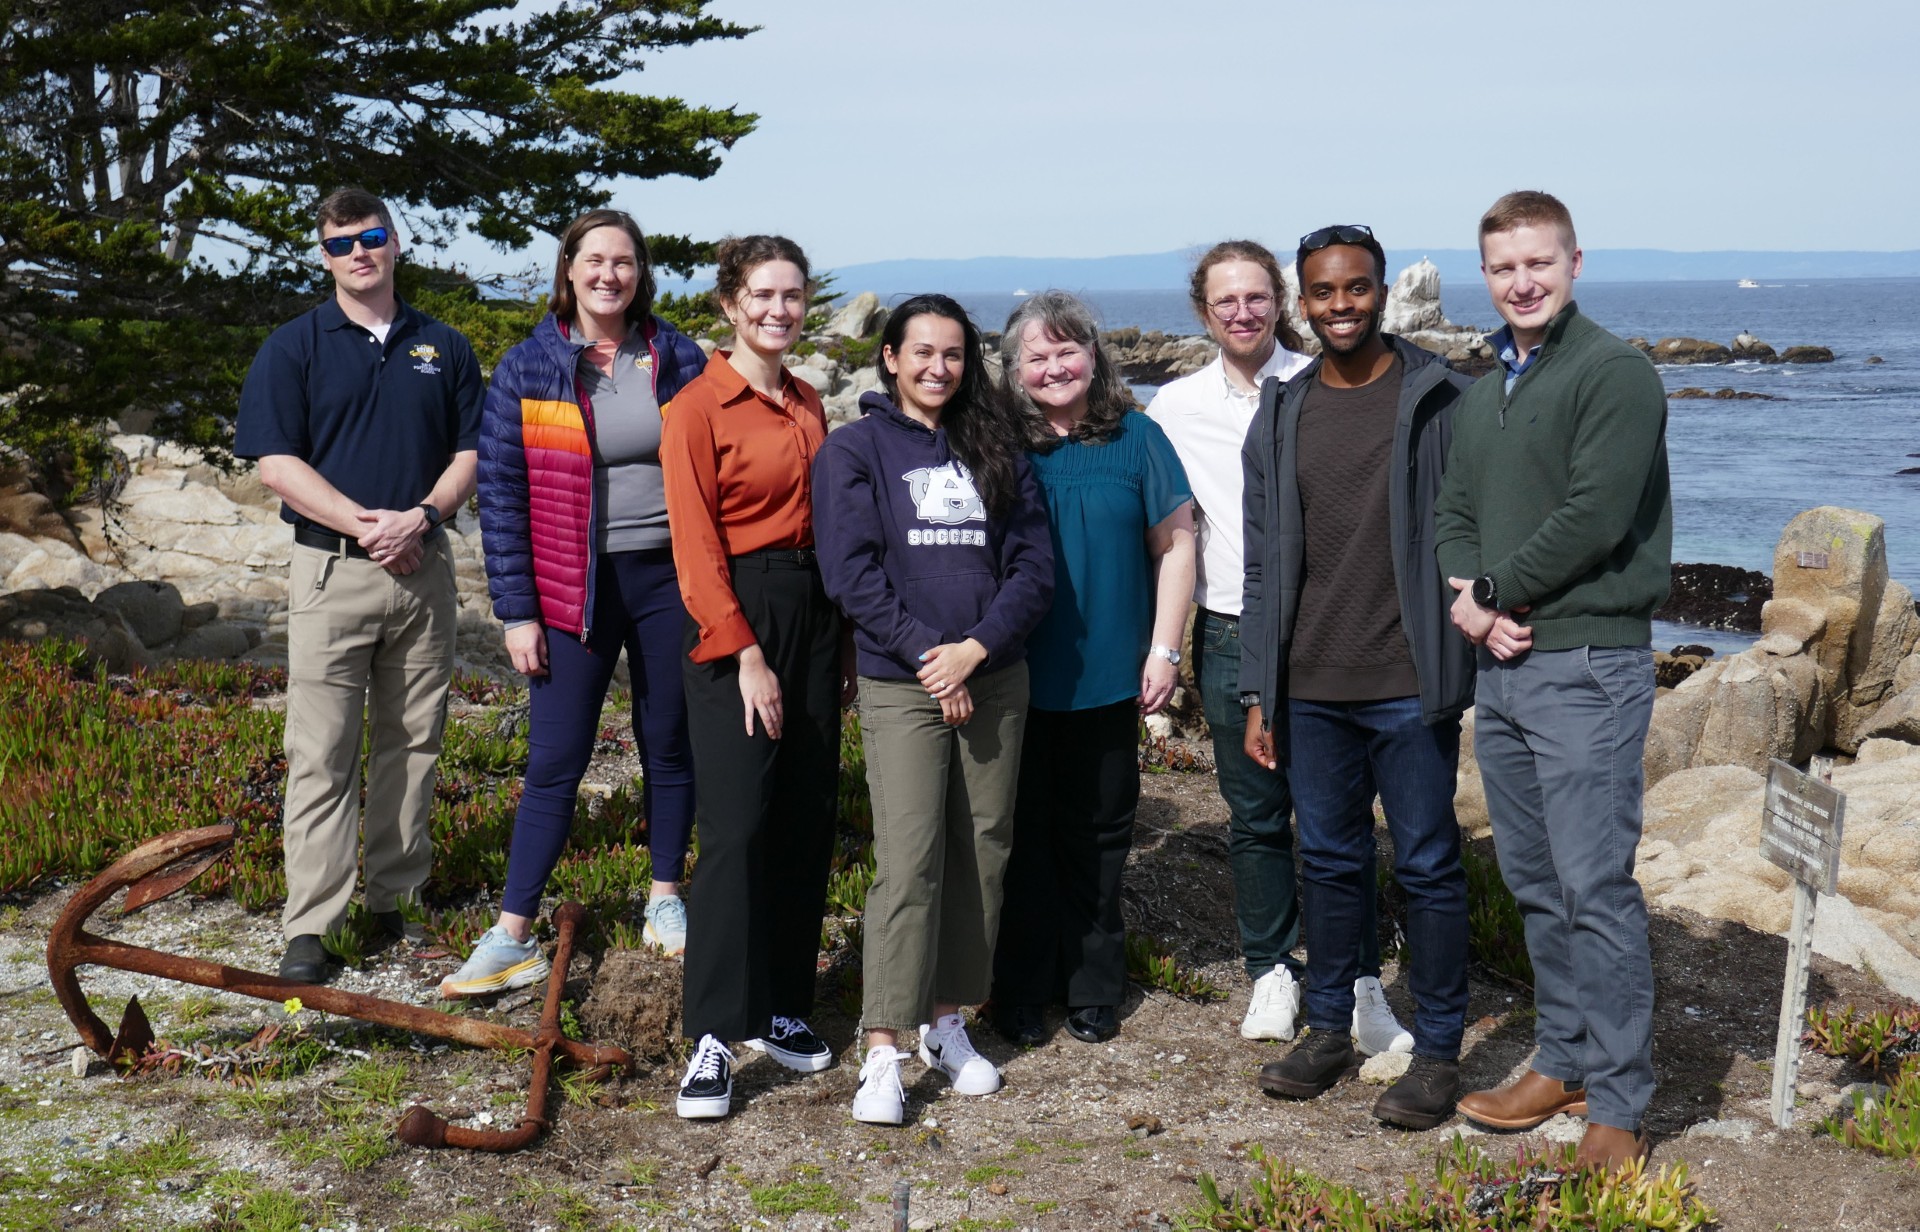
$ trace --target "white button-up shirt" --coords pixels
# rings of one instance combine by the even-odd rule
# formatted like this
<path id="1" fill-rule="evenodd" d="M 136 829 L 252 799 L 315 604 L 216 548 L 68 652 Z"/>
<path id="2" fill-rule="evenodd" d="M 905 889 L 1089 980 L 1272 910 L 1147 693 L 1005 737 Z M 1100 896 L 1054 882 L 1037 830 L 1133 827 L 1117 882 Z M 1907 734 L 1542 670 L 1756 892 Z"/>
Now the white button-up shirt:
<path id="1" fill-rule="evenodd" d="M 1164 386 L 1148 405 L 1148 413 L 1169 436 L 1186 471 L 1196 506 L 1199 553 L 1194 600 L 1205 608 L 1224 615 L 1239 616 L 1242 604 L 1244 564 L 1242 447 L 1259 405 L 1258 393 L 1242 393 L 1228 379 L 1222 358 L 1218 356 L 1204 368 Z M 1284 382 L 1312 362 L 1310 358 L 1277 346 L 1258 374 L 1258 384 L 1274 376 Z"/>

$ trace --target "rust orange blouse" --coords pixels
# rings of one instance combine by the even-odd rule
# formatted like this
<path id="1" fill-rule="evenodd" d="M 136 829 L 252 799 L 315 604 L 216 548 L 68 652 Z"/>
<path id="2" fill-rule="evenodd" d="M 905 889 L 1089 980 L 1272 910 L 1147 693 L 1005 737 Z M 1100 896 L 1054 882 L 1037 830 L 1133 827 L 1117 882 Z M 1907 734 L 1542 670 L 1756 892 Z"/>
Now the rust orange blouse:
<path id="1" fill-rule="evenodd" d="M 733 655 L 758 641 L 732 590 L 728 558 L 766 548 L 812 547 L 811 465 L 827 434 L 823 408 L 813 387 L 785 373 L 779 406 L 754 390 L 730 363 L 728 351 L 714 353 L 703 372 L 679 391 L 663 409 L 661 457 L 670 532 L 680 589 L 688 611 L 699 627 L 699 643 L 689 656 L 696 662 L 709 662 Z"/>

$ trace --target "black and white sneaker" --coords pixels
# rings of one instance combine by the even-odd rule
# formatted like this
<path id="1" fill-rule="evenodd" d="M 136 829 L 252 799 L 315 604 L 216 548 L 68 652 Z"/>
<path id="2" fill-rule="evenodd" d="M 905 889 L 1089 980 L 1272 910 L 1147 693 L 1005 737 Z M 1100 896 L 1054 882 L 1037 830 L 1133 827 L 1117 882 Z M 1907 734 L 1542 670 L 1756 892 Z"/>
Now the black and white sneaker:
<path id="1" fill-rule="evenodd" d="M 746 1046 L 765 1053 L 787 1068 L 804 1073 L 818 1072 L 832 1066 L 834 1058 L 831 1048 L 814 1034 L 804 1020 L 774 1016 L 769 1034 L 764 1038 L 746 1040 Z"/>
<path id="2" fill-rule="evenodd" d="M 724 1118 L 730 1110 L 731 1084 L 731 1068 L 735 1058 L 728 1048 L 710 1033 L 700 1038 L 679 1089 L 675 1109 L 680 1117 L 690 1119 Z"/>

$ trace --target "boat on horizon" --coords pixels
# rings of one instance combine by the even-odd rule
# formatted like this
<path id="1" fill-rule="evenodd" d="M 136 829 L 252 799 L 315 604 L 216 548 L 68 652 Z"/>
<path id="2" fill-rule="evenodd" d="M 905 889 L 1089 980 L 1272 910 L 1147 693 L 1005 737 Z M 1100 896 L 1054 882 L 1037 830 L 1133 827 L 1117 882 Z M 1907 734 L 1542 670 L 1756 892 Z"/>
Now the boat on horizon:
<path id="1" fill-rule="evenodd" d="M 1736 285 L 1738 289 L 1758 289 L 1760 285 L 1753 279 L 1744 278 L 1739 280 Z"/>

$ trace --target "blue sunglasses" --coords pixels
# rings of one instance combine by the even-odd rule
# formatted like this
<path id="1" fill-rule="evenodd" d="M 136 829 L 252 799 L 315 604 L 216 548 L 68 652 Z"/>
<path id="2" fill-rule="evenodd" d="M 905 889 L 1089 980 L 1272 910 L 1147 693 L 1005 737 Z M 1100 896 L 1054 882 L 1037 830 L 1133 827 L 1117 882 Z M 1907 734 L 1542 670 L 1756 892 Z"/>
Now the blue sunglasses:
<path id="1" fill-rule="evenodd" d="M 321 241 L 321 246 L 328 255 L 335 257 L 344 257 L 351 253 L 356 242 L 369 251 L 384 247 L 390 240 L 390 231 L 384 227 L 375 227 L 354 235 L 344 235 L 327 238 Z"/>

